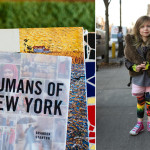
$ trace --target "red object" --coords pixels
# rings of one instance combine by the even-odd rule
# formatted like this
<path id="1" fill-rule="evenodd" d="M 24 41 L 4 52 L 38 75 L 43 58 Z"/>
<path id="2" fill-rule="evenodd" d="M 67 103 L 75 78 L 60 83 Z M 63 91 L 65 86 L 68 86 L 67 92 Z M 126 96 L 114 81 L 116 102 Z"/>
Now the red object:
<path id="1" fill-rule="evenodd" d="M 89 137 L 95 137 L 95 132 L 90 132 L 89 135 Z"/>
<path id="2" fill-rule="evenodd" d="M 33 46 L 33 49 L 39 49 L 37 48 L 45 49 L 45 46 Z"/>
<path id="3" fill-rule="evenodd" d="M 92 124 L 94 127 L 95 125 L 95 105 L 90 105 L 92 106 L 88 106 L 88 119 L 91 125 Z"/>
<path id="4" fill-rule="evenodd" d="M 89 128 L 90 131 L 93 131 L 94 129 L 94 127 L 90 125 Z"/>
<path id="5" fill-rule="evenodd" d="M 90 139 L 89 142 L 91 143 L 95 143 L 95 139 Z"/>

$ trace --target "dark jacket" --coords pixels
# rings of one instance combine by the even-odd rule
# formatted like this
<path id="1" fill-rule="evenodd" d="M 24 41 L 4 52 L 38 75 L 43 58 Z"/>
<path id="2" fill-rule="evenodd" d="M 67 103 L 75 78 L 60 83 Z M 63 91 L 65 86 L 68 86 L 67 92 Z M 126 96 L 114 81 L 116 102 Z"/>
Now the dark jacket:
<path id="1" fill-rule="evenodd" d="M 150 62 L 150 45 L 146 47 L 143 47 L 144 48 L 146 49 L 146 54 L 145 56 L 142 52 L 142 46 L 141 48 L 140 46 L 137 50 L 135 46 L 133 46 L 134 37 L 133 35 L 129 35 L 129 34 L 125 37 L 126 45 L 124 50 L 125 58 L 125 64 L 128 69 L 129 69 L 129 73 L 131 77 L 136 76 L 144 73 L 143 72 L 142 69 L 140 72 L 136 72 L 132 70 L 132 65 L 134 64 L 139 65 L 143 63 L 145 61 L 146 61 Z M 150 76 L 150 70 L 147 70 L 148 74 L 149 78 Z"/>

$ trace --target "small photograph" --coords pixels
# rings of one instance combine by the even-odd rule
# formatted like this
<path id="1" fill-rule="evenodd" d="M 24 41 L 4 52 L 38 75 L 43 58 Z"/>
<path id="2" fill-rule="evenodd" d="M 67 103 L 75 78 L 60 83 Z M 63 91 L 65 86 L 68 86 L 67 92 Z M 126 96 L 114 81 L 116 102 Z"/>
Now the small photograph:
<path id="1" fill-rule="evenodd" d="M 10 53 L 0 53 L 0 63 L 9 63 L 18 64 L 19 66 L 20 62 L 20 58 L 21 58 L 19 53 L 14 53 L 8 52 Z"/>
<path id="2" fill-rule="evenodd" d="M 16 125 L 16 117 L 11 115 L 9 115 L 1 114 L 0 117 L 0 126 L 7 126 L 12 127 Z"/>
<path id="3" fill-rule="evenodd" d="M 13 60 L 13 62 L 11 63 L 18 65 L 20 65 L 21 60 L 21 56 L 20 53 L 12 53 L 11 56 Z"/>
<path id="4" fill-rule="evenodd" d="M 16 116 L 12 115 L 7 115 L 6 126 L 7 126 L 11 127 L 16 126 Z"/>
<path id="5" fill-rule="evenodd" d="M 33 144 L 36 142 L 35 137 L 35 129 L 37 128 L 36 119 L 32 117 L 26 116 L 18 118 L 16 129 L 17 133 L 16 131 L 16 148 L 17 150 L 24 149 L 24 150 L 27 149 L 31 148 L 36 145 Z"/>
<path id="6" fill-rule="evenodd" d="M 43 55 L 34 55 L 34 62 L 37 64 L 36 69 L 36 73 L 34 75 L 35 78 L 50 78 L 55 79 L 56 76 L 57 62 L 58 57 L 57 56 Z"/>
<path id="7" fill-rule="evenodd" d="M 2 64 L 1 66 L 0 64 L 1 76 L 0 74 L 1 79 L 0 77 L 0 83 L 5 82 L 1 80 L 3 79 L 1 78 L 9 78 L 11 80 L 16 79 L 16 83 L 18 83 L 19 76 L 20 70 L 20 66 L 19 65 L 11 64 Z M 2 87 L 1 88 L 2 90 Z"/>
<path id="8" fill-rule="evenodd" d="M 56 78 L 56 68 L 55 67 L 51 65 L 42 64 L 38 64 L 37 63 L 36 68 L 34 75 L 35 78 L 46 78 L 49 79 L 47 78 L 54 79 Z"/>
<path id="9" fill-rule="evenodd" d="M 15 137 L 16 131 L 15 133 L 15 128 L 4 128 L 3 134 L 2 137 L 3 135 L 2 139 L 3 143 L 2 144 L 2 150 L 13 150 L 15 145 Z"/>
<path id="10" fill-rule="evenodd" d="M 7 118 L 6 116 L 1 114 L 0 117 L 0 126 L 6 126 Z"/>
<path id="11" fill-rule="evenodd" d="M 14 100 L 17 95 L 15 92 L 15 91 L 17 88 L 18 83 L 19 79 L 20 67 L 19 65 L 9 64 L 3 64 L 1 65 L 0 66 L 1 73 L 0 76 L 0 89 L 2 97 L 1 96 L 2 102 L 1 106 L 2 105 L 5 106 L 6 104 L 6 95 L 9 98 L 11 98 L 12 95 L 14 98 Z M 8 85 L 9 81 L 12 83 L 13 83 L 11 87 L 10 86 L 8 87 L 5 86 Z M 4 107 L 3 111 L 7 112 L 6 111 L 6 108 Z M 11 111 L 12 111 L 11 107 L 10 110 Z"/>
<path id="12" fill-rule="evenodd" d="M 25 116 L 27 117 L 20 118 L 17 123 L 17 127 L 16 146 L 17 150 L 23 149 L 24 150 L 28 150 L 33 149 L 37 150 L 40 148 L 44 150 L 44 149 L 51 150 L 52 140 L 53 134 L 52 136 L 53 124 L 53 119 L 49 119 L 46 117 L 29 117 Z"/>
<path id="13" fill-rule="evenodd" d="M 33 59 L 32 55 L 22 55 L 21 58 L 21 77 L 33 77 L 35 71 L 36 65 L 34 61 L 34 57 Z"/>
<path id="14" fill-rule="evenodd" d="M 21 75 L 22 77 L 26 77 L 43 78 L 50 78 L 55 79 L 56 77 L 56 67 L 57 67 L 56 63 L 57 58 L 56 56 L 50 57 L 41 55 L 42 56 L 32 54 L 28 55 L 26 53 L 25 57 L 24 55 L 22 55 L 21 64 Z M 52 61 L 50 63 L 50 60 Z M 49 58 L 51 58 L 53 59 L 51 59 Z M 46 61 L 46 60 L 48 60 L 48 61 Z"/>
<path id="15" fill-rule="evenodd" d="M 51 65 L 56 68 L 58 57 L 59 56 L 45 55 L 31 55 L 34 57 L 34 61 L 39 64 Z"/>
<path id="16" fill-rule="evenodd" d="M 68 79 L 70 75 L 71 62 L 71 58 L 69 57 L 62 57 L 59 59 L 58 66 L 58 78 L 61 78 Z"/>

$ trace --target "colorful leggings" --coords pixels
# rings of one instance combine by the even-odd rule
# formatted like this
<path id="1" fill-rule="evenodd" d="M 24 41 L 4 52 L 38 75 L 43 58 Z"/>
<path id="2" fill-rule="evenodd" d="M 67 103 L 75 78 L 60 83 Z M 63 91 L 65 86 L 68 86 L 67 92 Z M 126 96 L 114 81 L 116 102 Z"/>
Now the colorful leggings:
<path id="1" fill-rule="evenodd" d="M 144 110 L 145 104 L 146 102 L 147 112 L 147 116 L 150 116 L 150 93 L 145 93 L 143 96 L 137 97 L 137 117 L 139 118 L 143 118 L 144 116 Z"/>

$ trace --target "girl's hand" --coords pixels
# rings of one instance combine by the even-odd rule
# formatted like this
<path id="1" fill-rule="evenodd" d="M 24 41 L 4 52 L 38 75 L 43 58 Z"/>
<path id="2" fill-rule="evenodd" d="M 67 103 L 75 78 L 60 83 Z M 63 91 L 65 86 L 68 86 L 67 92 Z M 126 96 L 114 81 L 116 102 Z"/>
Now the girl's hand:
<path id="1" fill-rule="evenodd" d="M 146 67 L 144 63 L 143 64 L 137 65 L 136 68 L 136 72 L 138 72 L 142 69 L 143 70 L 145 70 L 145 66 Z"/>
<path id="2" fill-rule="evenodd" d="M 137 65 L 136 68 L 136 72 L 138 72 L 142 69 L 141 66 L 142 65 Z"/>
<path id="3" fill-rule="evenodd" d="M 140 65 L 142 70 L 145 70 L 146 68 L 146 64 L 144 63 Z"/>
<path id="4" fill-rule="evenodd" d="M 145 63 L 145 68 L 141 69 L 144 70 L 148 70 L 150 67 L 150 63 L 148 62 Z"/>

